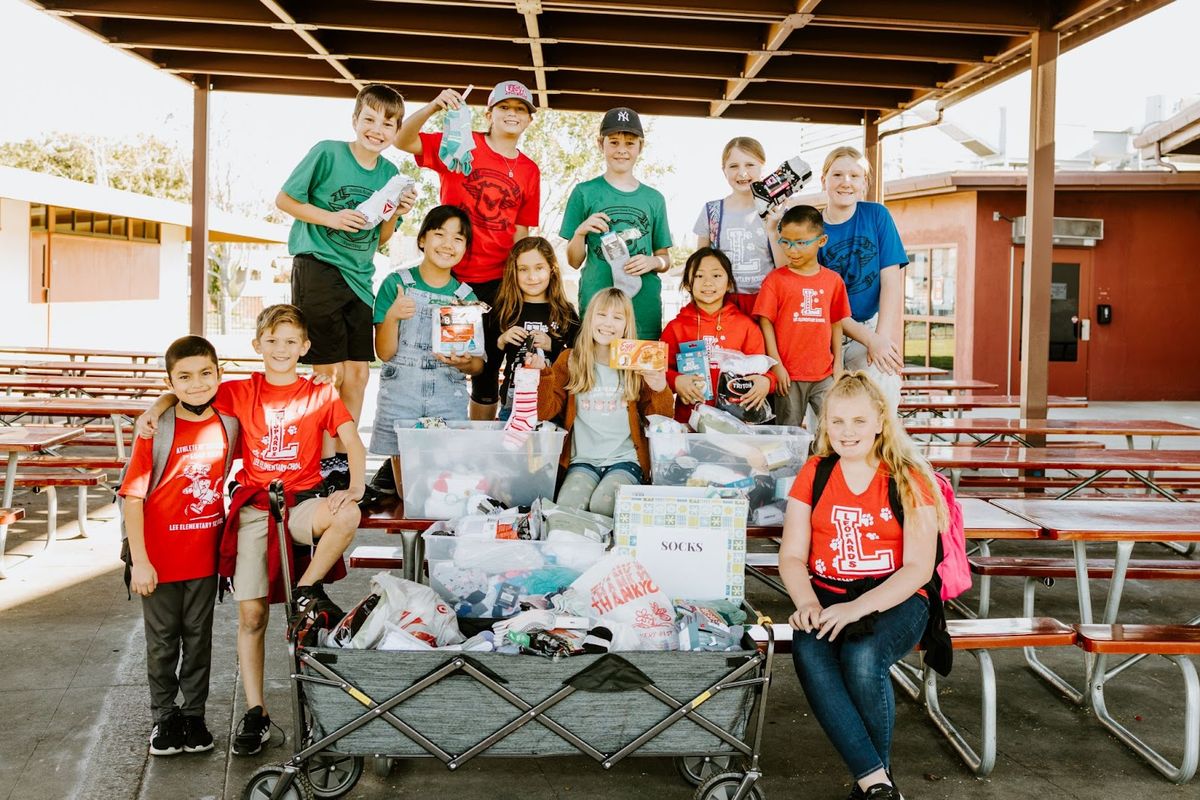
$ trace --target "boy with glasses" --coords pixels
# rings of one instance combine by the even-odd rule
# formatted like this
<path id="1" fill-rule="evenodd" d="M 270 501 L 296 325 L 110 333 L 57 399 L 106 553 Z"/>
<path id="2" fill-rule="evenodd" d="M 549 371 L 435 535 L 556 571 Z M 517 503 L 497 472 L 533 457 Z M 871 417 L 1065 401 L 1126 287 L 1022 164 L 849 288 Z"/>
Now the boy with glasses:
<path id="1" fill-rule="evenodd" d="M 763 330 L 766 352 L 778 362 L 772 369 L 776 378 L 775 401 L 777 424 L 802 426 L 808 406 L 819 416 L 824 396 L 843 370 L 842 349 L 842 323 L 851 313 L 845 285 L 841 277 L 818 262 L 818 251 L 827 242 L 821 212 L 811 206 L 799 205 L 788 209 L 780 220 L 777 242 L 788 260 L 787 265 L 774 270 L 765 278 L 754 306 L 754 314 Z"/>

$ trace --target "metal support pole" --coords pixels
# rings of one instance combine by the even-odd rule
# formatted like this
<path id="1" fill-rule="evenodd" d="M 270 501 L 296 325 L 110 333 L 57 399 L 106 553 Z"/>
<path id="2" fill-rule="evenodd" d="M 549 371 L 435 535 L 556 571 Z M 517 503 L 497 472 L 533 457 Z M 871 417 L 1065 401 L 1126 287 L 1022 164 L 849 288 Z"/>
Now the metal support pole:
<path id="1" fill-rule="evenodd" d="M 208 76 L 197 76 L 194 97 L 192 177 L 192 208 L 190 265 L 189 332 L 195 335 L 204 335 L 207 293 L 208 219 L 208 182 L 209 84 Z"/>
<path id="2" fill-rule="evenodd" d="M 1022 318 L 1025 334 L 1022 338 L 1021 367 L 1021 418 L 1040 420 L 1047 417 L 1050 288 L 1052 269 L 1052 233 L 1054 206 L 1056 68 L 1060 37 L 1056 31 L 1040 30 L 1032 34 L 1029 154 L 1026 213 L 1028 225 L 1025 248 Z"/>

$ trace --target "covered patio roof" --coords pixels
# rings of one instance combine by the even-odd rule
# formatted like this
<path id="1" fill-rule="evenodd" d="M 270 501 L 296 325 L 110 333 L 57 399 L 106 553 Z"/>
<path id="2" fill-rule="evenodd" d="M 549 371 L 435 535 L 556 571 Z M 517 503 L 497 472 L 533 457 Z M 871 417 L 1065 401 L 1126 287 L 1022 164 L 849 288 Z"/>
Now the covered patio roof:
<path id="1" fill-rule="evenodd" d="M 160 68 L 213 90 L 350 97 L 367 82 L 394 84 L 411 101 L 426 102 L 445 87 L 486 86 L 518 76 L 534 90 L 541 108 L 599 111 L 625 103 L 649 114 L 857 125 L 885 120 L 930 98 L 951 104 L 1029 68 L 1033 31 L 1055 31 L 1062 53 L 1164 5 L 1171 0 L 905 0 L 342 0 L 171 0 L 29 0 L 35 5 Z"/>

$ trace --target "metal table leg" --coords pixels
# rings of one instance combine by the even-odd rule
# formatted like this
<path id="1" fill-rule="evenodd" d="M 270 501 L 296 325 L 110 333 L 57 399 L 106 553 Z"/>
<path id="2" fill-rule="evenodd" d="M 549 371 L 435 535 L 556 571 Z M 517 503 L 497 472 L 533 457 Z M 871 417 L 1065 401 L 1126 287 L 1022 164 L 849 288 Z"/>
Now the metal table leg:
<path id="1" fill-rule="evenodd" d="M 0 507 L 11 509 L 19 456 L 19 451 L 10 451 L 8 457 L 5 479 Z M 6 577 L 3 563 L 3 558 L 5 551 L 8 528 L 8 524 L 0 524 L 0 580 Z"/>

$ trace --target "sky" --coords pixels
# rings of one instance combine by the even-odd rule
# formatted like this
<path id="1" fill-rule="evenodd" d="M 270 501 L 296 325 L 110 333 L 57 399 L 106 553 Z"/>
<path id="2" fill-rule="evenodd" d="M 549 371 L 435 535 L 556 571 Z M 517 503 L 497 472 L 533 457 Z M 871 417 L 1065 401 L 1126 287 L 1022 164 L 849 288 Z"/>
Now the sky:
<path id="1" fill-rule="evenodd" d="M 18 140 L 58 131 L 123 138 L 149 133 L 191 150 L 192 87 L 17 0 L 0 0 L 0 29 L 6 33 L 0 55 L 0 141 Z M 1147 96 L 1163 95 L 1170 109 L 1182 99 L 1200 97 L 1200 48 L 1195 47 L 1195 32 L 1200 29 L 1200 0 L 1180 0 L 1062 56 L 1059 61 L 1057 119 L 1058 156 L 1072 156 L 1091 147 L 1093 130 L 1143 129 Z M 214 92 L 210 108 L 213 170 L 227 172 L 245 198 L 255 206 L 268 203 L 302 155 L 319 139 L 349 139 L 352 101 Z M 722 146 L 731 136 L 750 135 L 764 143 L 770 166 L 799 153 L 816 167 L 829 146 L 845 143 L 861 146 L 861 129 L 779 123 L 646 117 L 651 126 L 647 146 L 657 160 L 674 165 L 674 172 L 656 186 L 666 195 L 672 231 L 678 243 L 688 235 L 702 204 L 697 198 L 714 199 L 729 192 L 718 165 Z M 1007 152 L 1023 156 L 1027 145 L 1029 76 L 1027 72 L 947 110 L 944 118 L 997 145 L 1002 112 L 1007 117 Z M 885 151 L 886 176 L 915 175 L 976 166 L 973 154 L 934 129 L 888 138 Z M 906 115 L 906 124 L 920 121 Z"/>

